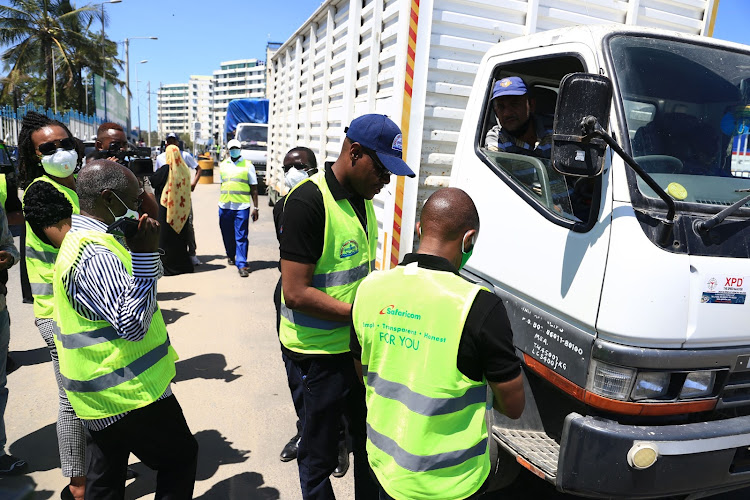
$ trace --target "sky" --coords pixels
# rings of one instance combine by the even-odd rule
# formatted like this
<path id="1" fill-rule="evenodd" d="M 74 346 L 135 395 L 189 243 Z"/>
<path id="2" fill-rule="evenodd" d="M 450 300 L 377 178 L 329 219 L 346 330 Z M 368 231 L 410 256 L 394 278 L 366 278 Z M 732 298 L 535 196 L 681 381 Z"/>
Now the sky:
<path id="1" fill-rule="evenodd" d="M 106 4 L 105 9 L 110 21 L 104 30 L 109 39 L 119 42 L 129 39 L 130 79 L 131 92 L 135 95 L 137 72 L 142 128 L 147 129 L 148 115 L 147 85 L 150 81 L 152 92 L 156 92 L 161 84 L 186 83 L 191 75 L 211 75 L 223 61 L 250 58 L 265 59 L 266 42 L 284 42 L 304 23 L 321 4 L 321 0 L 123 0 L 117 4 Z M 750 0 L 720 0 L 713 37 L 750 45 L 750 31 L 747 26 L 750 15 Z M 156 97 L 151 95 L 152 128 L 156 129 Z M 135 97 L 132 102 L 132 124 L 137 126 L 137 107 Z M 125 58 L 122 42 L 119 57 Z M 156 36 L 158 40 L 135 39 Z M 76 0 L 78 6 L 89 2 Z M 121 79 L 126 79 L 123 69 Z M 139 64 L 143 59 L 149 62 Z"/>

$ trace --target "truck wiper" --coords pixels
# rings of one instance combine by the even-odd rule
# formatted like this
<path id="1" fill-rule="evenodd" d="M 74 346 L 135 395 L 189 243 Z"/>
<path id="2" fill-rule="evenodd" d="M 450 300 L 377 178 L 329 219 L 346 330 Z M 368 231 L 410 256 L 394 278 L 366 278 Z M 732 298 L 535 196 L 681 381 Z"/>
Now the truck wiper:
<path id="1" fill-rule="evenodd" d="M 726 219 L 726 218 L 734 213 L 744 206 L 750 199 L 750 194 L 730 206 L 722 210 L 718 213 L 706 220 L 695 221 L 694 226 L 698 232 L 708 232 Z M 737 190 L 737 192 L 744 192 L 748 190 Z"/>

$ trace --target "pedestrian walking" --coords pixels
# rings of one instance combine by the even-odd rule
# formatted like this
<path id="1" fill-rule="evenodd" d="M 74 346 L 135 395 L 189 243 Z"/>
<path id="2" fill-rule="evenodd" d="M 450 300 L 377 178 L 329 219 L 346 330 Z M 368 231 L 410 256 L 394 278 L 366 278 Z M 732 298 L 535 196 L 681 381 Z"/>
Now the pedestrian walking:
<path id="1" fill-rule="evenodd" d="M 220 164 L 221 186 L 219 204 L 219 222 L 228 262 L 236 266 L 241 277 L 248 277 L 250 272 L 247 260 L 248 252 L 248 236 L 249 218 L 254 222 L 258 220 L 259 214 L 257 180 L 255 169 L 251 161 L 243 159 L 241 155 L 241 144 L 237 139 L 231 139 L 228 144 L 229 157 L 223 160 Z"/>
<path id="2" fill-rule="evenodd" d="M 375 492 L 365 455 L 364 396 L 361 384 L 357 383 L 349 347 L 349 326 L 354 295 L 361 281 L 373 269 L 377 245 L 377 226 L 372 199 L 390 180 L 391 175 L 414 175 L 401 157 L 401 132 L 396 124 L 383 115 L 365 115 L 353 120 L 347 131 L 340 154 L 330 169 L 319 172 L 298 184 L 287 196 L 279 232 L 282 280 L 280 339 L 284 353 L 303 382 L 304 418 L 297 457 L 303 499 L 332 499 L 334 495 L 329 477 L 336 468 L 341 417 L 348 405 L 354 458 L 355 496 L 359 499 L 370 498 Z"/>
<path id="3" fill-rule="evenodd" d="M 366 387 L 367 417 L 367 453 L 370 465 L 380 484 L 380 500 L 397 499 L 464 499 L 482 493 L 490 472 L 489 436 L 485 418 L 488 384 L 494 397 L 493 407 L 511 418 L 519 418 L 524 406 L 524 392 L 519 360 L 515 353 L 509 321 L 501 300 L 489 291 L 462 278 L 458 273 L 472 253 L 479 231 L 479 218 L 472 199 L 461 189 L 445 188 L 434 193 L 425 204 L 417 228 L 421 238 L 418 252 L 406 255 L 400 265 L 393 269 L 369 275 L 359 287 L 353 306 L 351 348 Z"/>

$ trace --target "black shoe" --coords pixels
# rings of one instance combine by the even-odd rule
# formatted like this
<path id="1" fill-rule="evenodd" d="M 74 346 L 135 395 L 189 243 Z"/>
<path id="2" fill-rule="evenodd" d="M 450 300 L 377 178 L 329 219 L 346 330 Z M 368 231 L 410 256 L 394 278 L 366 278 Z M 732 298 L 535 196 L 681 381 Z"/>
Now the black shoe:
<path id="1" fill-rule="evenodd" d="M 8 375 L 18 369 L 21 366 L 11 357 L 9 353 L 7 356 L 6 363 L 6 375 Z"/>
<path id="2" fill-rule="evenodd" d="M 4 455 L 0 456 L 0 475 L 12 475 L 19 474 L 25 471 L 27 465 L 25 461 L 9 454 Z"/>
<path id="3" fill-rule="evenodd" d="M 285 446 L 282 451 L 280 455 L 280 460 L 283 462 L 287 462 L 293 460 L 297 458 L 299 441 L 300 441 L 300 435 L 295 435 Z"/>
<path id="4" fill-rule="evenodd" d="M 250 271 L 248 267 L 243 267 L 238 270 L 240 276 L 244 278 L 249 276 Z"/>
<path id="5" fill-rule="evenodd" d="M 233 265 L 235 264 L 235 260 L 234 259 L 228 258 L 227 260 L 229 265 Z"/>
<path id="6" fill-rule="evenodd" d="M 350 464 L 349 459 L 349 453 L 345 442 L 339 442 L 338 465 L 334 471 L 332 475 L 337 478 L 340 478 L 346 475 Z"/>
<path id="7" fill-rule="evenodd" d="M 128 467 L 126 473 L 126 480 L 131 480 L 137 478 L 139 475 L 139 473 L 132 469 L 133 468 Z"/>

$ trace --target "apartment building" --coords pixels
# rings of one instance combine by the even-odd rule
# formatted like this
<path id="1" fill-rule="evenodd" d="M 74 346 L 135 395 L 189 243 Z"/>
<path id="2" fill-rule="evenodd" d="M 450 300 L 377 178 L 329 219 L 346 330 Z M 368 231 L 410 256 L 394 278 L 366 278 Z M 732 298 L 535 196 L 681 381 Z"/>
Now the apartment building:
<path id="1" fill-rule="evenodd" d="M 213 132 L 217 133 L 221 143 L 225 142 L 224 133 L 224 122 L 229 101 L 242 98 L 264 98 L 266 89 L 266 70 L 265 61 L 260 61 L 255 58 L 221 62 L 219 70 L 213 72 Z"/>
<path id="2" fill-rule="evenodd" d="M 188 133 L 193 140 L 200 144 L 206 144 L 217 132 L 220 142 L 225 142 L 223 129 L 227 106 L 231 100 L 242 98 L 264 98 L 266 94 L 266 63 L 256 58 L 221 62 L 219 70 L 213 72 L 213 76 L 192 75 L 188 84 L 174 84 L 162 85 L 158 92 L 157 107 L 158 128 L 159 136 L 163 138 L 169 132 Z"/>

